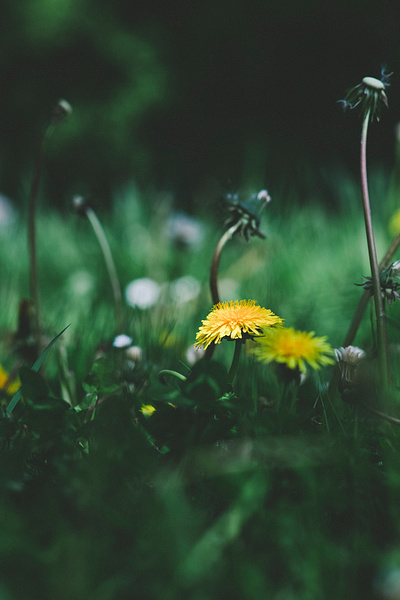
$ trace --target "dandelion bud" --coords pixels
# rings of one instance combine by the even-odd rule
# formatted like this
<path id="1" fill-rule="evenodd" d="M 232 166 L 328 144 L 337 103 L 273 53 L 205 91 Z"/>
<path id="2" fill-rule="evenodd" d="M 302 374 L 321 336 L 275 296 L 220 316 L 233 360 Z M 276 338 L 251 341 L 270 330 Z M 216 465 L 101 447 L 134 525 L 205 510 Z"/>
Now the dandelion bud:
<path id="1" fill-rule="evenodd" d="M 398 260 L 391 265 L 390 270 L 390 275 L 393 277 L 400 277 L 400 260 Z"/>
<path id="2" fill-rule="evenodd" d="M 261 190 L 257 195 L 257 200 L 262 201 L 266 202 L 264 203 L 269 203 L 271 200 L 271 198 L 267 190 Z"/>
<path id="3" fill-rule="evenodd" d="M 340 373 L 339 390 L 341 393 L 354 387 L 357 379 L 357 374 L 360 364 L 366 357 L 365 352 L 360 348 L 353 346 L 348 346 L 346 347 L 342 347 L 334 350 L 338 364 Z"/>
<path id="4" fill-rule="evenodd" d="M 66 119 L 72 112 L 72 107 L 67 101 L 63 99 L 59 99 L 52 112 L 52 119 L 51 117 L 52 124 L 56 125 L 60 123 Z"/>
<path id="5" fill-rule="evenodd" d="M 248 242 L 249 236 L 256 235 L 264 240 L 265 236 L 260 230 L 261 214 L 265 206 L 272 200 L 266 189 L 261 191 L 246 198 L 239 196 L 239 194 L 227 194 L 224 199 L 226 207 L 229 212 L 229 217 L 225 223 L 226 228 L 237 226 L 237 232 L 242 233 Z"/>
<path id="6" fill-rule="evenodd" d="M 74 195 L 72 199 L 72 207 L 74 211 L 75 212 L 80 216 L 84 217 L 86 215 L 86 211 L 88 207 L 88 203 L 86 199 L 82 196 L 78 195 Z"/>

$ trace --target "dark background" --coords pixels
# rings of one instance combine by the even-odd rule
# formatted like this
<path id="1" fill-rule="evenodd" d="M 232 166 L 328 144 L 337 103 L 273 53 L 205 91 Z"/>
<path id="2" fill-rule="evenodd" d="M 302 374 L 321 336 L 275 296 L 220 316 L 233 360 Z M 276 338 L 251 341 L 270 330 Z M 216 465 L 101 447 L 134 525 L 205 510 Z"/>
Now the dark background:
<path id="1" fill-rule="evenodd" d="M 337 101 L 366 75 L 379 77 L 382 65 L 394 73 L 389 91 L 389 110 L 384 110 L 380 123 L 371 127 L 369 153 L 371 164 L 393 164 L 396 124 L 399 119 L 400 36 L 400 3 L 383 0 L 290 1 L 218 0 L 168 2 L 115 0 L 106 3 L 93 0 L 3 0 L 0 6 L 0 126 L 0 191 L 22 204 L 26 199 L 36 149 L 53 103 L 62 96 L 74 106 L 73 116 L 56 131 L 47 153 L 43 194 L 51 204 L 66 206 L 72 193 L 92 194 L 100 201 L 109 201 L 116 189 L 133 180 L 142 189 L 172 192 L 178 205 L 190 206 L 209 189 L 250 187 L 293 188 L 302 196 L 309 190 L 328 187 L 331 177 L 345 169 L 356 175 L 361 122 L 359 114 L 343 112 Z"/>

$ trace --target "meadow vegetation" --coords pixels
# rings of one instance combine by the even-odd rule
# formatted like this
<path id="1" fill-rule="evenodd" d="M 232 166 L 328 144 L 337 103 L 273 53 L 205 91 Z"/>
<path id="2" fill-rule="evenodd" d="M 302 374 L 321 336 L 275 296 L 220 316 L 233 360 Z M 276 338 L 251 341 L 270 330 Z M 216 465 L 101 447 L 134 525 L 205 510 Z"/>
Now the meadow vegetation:
<path id="1" fill-rule="evenodd" d="M 359 287 L 370 273 L 359 182 L 342 173 L 332 173 L 331 194 L 336 203 L 327 209 L 326 197 L 297 198 L 295 184 L 290 198 L 255 189 L 212 199 L 188 214 L 175 210 L 174 199 L 165 194 L 139 191 L 133 185 L 115 191 L 112 209 L 102 210 L 82 198 L 71 200 L 70 211 L 52 211 L 40 195 L 35 216 L 40 329 L 36 323 L 25 210 L 12 215 L 0 226 L 1 326 L 0 513 L 0 596 L 6 600 L 29 598 L 68 600 L 179 600 L 261 599 L 295 600 L 400 598 L 400 456 L 400 366 L 398 280 L 399 268 L 393 251 L 381 284 L 386 314 L 389 381 L 382 381 L 371 286 Z M 371 169 L 370 192 L 377 254 L 380 261 L 399 231 L 397 163 L 393 170 Z M 362 295 L 367 294 L 366 306 L 350 350 L 342 345 Z"/>

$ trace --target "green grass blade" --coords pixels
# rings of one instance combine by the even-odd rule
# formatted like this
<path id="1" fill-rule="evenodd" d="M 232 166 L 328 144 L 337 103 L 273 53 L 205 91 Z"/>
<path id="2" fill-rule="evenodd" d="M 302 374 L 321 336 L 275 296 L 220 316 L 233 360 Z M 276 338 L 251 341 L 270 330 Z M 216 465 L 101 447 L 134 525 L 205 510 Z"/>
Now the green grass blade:
<path id="1" fill-rule="evenodd" d="M 43 363 L 46 357 L 48 352 L 58 339 L 66 330 L 70 325 L 67 325 L 48 345 L 43 352 L 35 362 L 33 366 L 32 365 L 32 370 L 37 372 Z M 21 397 L 21 388 L 19 388 L 12 398 L 7 407 L 6 411 L 8 415 L 10 415 L 19 401 Z"/>

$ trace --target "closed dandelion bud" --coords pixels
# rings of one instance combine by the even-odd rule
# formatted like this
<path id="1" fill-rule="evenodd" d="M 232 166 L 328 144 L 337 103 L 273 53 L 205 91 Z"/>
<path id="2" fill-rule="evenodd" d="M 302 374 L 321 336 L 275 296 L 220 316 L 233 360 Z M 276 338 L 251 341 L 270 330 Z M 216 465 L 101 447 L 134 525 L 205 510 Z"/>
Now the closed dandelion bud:
<path id="1" fill-rule="evenodd" d="M 390 275 L 397 278 L 400 277 L 400 260 L 398 260 L 391 265 L 390 270 Z"/>
<path id="2" fill-rule="evenodd" d="M 257 200 L 259 201 L 263 201 L 266 203 L 267 203 L 271 202 L 271 198 L 267 190 L 261 190 L 257 195 Z"/>
<path id="3" fill-rule="evenodd" d="M 72 199 L 72 207 L 73 211 L 77 213 L 79 216 L 84 217 L 86 216 L 86 211 L 88 207 L 89 206 L 87 201 L 84 197 L 79 195 L 75 195 Z"/>
<path id="4" fill-rule="evenodd" d="M 60 99 L 57 103 L 53 109 L 52 114 L 52 124 L 56 125 L 64 121 L 72 112 L 72 107 L 65 99 Z"/>
<path id="5" fill-rule="evenodd" d="M 365 352 L 360 348 L 353 346 L 349 346 L 345 347 L 341 347 L 334 350 L 340 373 L 340 378 L 338 388 L 341 394 L 346 391 L 353 389 L 357 385 L 360 364 L 365 360 L 366 356 Z"/>
<path id="6" fill-rule="evenodd" d="M 400 282 L 395 280 L 400 278 L 400 261 L 397 261 L 380 272 L 379 275 L 382 299 L 387 301 L 390 309 L 392 302 L 399 298 Z M 371 277 L 364 277 L 364 282 L 360 284 L 354 284 L 362 287 L 369 292 L 372 297 L 373 293 L 373 283 Z"/>
<path id="7" fill-rule="evenodd" d="M 226 207 L 229 213 L 229 217 L 225 223 L 227 229 L 237 225 L 237 233 L 241 233 L 247 242 L 250 236 L 257 236 L 263 239 L 266 237 L 260 230 L 261 214 L 265 206 L 271 202 L 271 198 L 267 190 L 262 190 L 257 193 L 245 198 L 237 194 L 227 194 L 224 199 Z"/>

